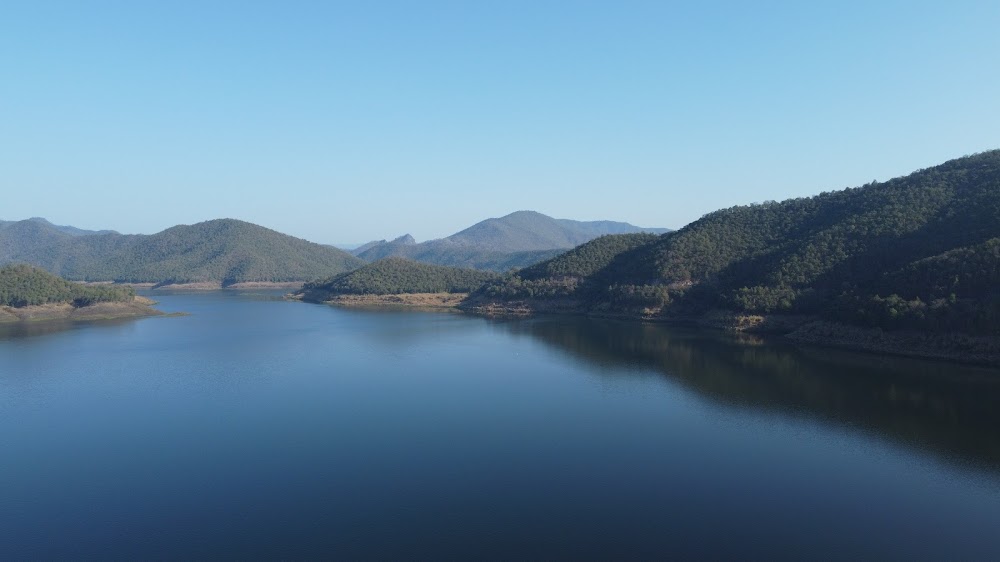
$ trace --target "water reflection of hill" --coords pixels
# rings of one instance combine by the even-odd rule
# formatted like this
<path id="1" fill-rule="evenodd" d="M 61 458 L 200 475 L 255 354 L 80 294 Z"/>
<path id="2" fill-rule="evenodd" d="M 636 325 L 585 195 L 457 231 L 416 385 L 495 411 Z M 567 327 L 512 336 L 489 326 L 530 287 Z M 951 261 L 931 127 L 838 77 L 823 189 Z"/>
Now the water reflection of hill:
<path id="1" fill-rule="evenodd" d="M 122 318 L 118 319 L 93 320 L 89 321 L 61 319 L 41 321 L 28 321 L 4 323 L 0 323 L 0 340 L 25 338 L 48 335 L 71 330 L 93 328 L 119 328 L 135 322 L 138 318 Z"/>
<path id="2" fill-rule="evenodd" d="M 511 333 L 528 335 L 591 365 L 620 368 L 600 370 L 605 373 L 623 373 L 622 368 L 651 368 L 705 397 L 734 407 L 773 410 L 858 429 L 959 462 L 1000 470 L 1000 378 L 1000 371 L 931 361 L 879 356 L 821 349 L 801 349 L 780 343 L 753 338 L 740 340 L 720 334 L 675 329 L 658 325 L 577 319 L 554 318 L 495 323 L 497 327 Z"/>

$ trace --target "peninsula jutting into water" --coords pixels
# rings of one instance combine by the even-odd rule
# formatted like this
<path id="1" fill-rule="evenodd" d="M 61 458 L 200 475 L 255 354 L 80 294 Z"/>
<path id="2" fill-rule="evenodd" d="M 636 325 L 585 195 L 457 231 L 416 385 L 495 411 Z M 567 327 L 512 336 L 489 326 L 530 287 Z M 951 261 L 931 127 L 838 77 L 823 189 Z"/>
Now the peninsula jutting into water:
<path id="1" fill-rule="evenodd" d="M 431 267 L 402 260 L 384 261 L 307 286 L 299 295 L 307 300 L 355 304 L 422 302 L 414 297 L 384 298 L 388 294 L 454 293 L 454 298 L 438 297 L 438 302 L 486 315 L 526 315 L 536 313 L 567 313 L 679 323 L 738 331 L 785 334 L 794 341 L 1000 365 L 1000 167 L 1000 150 L 950 161 L 894 180 L 806 198 L 726 209 L 708 215 L 678 231 L 659 235 L 640 233 L 603 236 L 537 264 L 499 276 L 475 276 L 474 271 Z M 357 295 L 381 296 L 360 300 Z"/>
<path id="2" fill-rule="evenodd" d="M 84 285 L 69 282 L 35 267 L 24 265 L 9 265 L 0 268 L 0 323 L 53 320 L 102 320 L 154 316 L 162 313 L 151 307 L 153 300 L 136 295 L 134 289 L 128 286 Z"/>

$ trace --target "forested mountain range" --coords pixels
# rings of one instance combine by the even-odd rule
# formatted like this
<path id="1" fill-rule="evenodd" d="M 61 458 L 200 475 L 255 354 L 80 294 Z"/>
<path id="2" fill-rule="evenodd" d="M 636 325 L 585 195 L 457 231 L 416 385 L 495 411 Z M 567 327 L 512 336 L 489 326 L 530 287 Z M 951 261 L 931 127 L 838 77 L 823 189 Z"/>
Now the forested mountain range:
<path id="1" fill-rule="evenodd" d="M 619 223 L 574 223 L 525 212 L 487 220 L 448 238 L 419 244 L 408 237 L 374 245 L 361 253 L 370 260 L 383 254 L 506 270 L 548 252 L 545 260 L 501 277 L 394 259 L 379 261 L 346 276 L 365 262 L 339 250 L 297 239 L 248 223 L 226 219 L 176 227 L 152 236 L 110 234 L 70 235 L 41 220 L 0 224 L 0 262 L 29 262 L 74 280 L 177 282 L 210 280 L 224 282 L 326 279 L 311 285 L 313 289 L 346 294 L 460 291 L 478 286 L 469 303 L 551 308 L 552 303 L 576 311 L 660 318 L 694 317 L 716 309 L 741 314 L 799 314 L 888 329 L 905 328 L 996 335 L 1000 327 L 1000 150 L 961 158 L 884 182 L 802 198 L 729 208 L 711 213 L 675 232 L 614 234 L 633 227 Z M 592 238 L 576 248 L 539 250 L 540 245 L 573 243 L 574 236 Z"/>
<path id="2" fill-rule="evenodd" d="M 74 281 L 99 281 L 168 283 L 217 282 L 226 285 L 243 282 L 264 282 L 307 281 L 325 277 L 360 267 L 363 261 L 341 250 L 292 237 L 251 223 L 230 219 L 219 219 L 191 225 L 176 226 L 152 235 L 124 235 L 113 233 L 82 235 L 69 234 L 44 221 L 30 220 L 0 224 L 0 263 L 21 262 L 38 266 L 50 272 Z"/>
<path id="3" fill-rule="evenodd" d="M 608 236 L 484 286 L 475 295 L 481 301 L 541 303 L 558 299 L 587 311 L 629 312 L 651 317 L 695 315 L 715 308 L 743 313 L 797 313 L 886 328 L 948 329 L 977 334 L 995 334 L 1000 326 L 1000 151 L 991 151 L 951 161 L 889 181 L 792 200 L 728 208 L 707 215 L 676 232 L 656 237 Z"/>
<path id="4" fill-rule="evenodd" d="M 356 270 L 307 284 L 300 292 L 306 300 L 322 302 L 336 295 L 377 295 L 411 293 L 465 293 L 499 277 L 496 273 L 481 270 L 457 268 L 423 263 L 399 257 L 390 257 L 366 265 Z"/>
<path id="5" fill-rule="evenodd" d="M 641 232 L 665 233 L 668 229 L 647 229 L 620 222 L 606 221 L 577 221 L 565 219 L 555 219 L 534 211 L 519 211 L 502 217 L 487 219 L 448 237 L 416 244 L 411 236 L 406 235 L 390 242 L 381 241 L 365 244 L 352 252 L 368 262 L 391 256 L 400 256 L 427 263 L 500 271 L 527 266 L 553 256 L 602 235 Z"/>

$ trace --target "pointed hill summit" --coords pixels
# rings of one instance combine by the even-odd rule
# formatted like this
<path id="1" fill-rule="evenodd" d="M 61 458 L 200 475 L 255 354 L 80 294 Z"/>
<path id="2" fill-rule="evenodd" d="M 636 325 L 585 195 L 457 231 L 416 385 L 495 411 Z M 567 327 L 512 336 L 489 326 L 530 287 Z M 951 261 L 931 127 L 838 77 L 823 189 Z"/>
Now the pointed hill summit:
<path id="1" fill-rule="evenodd" d="M 534 211 L 518 211 L 502 217 L 487 219 L 448 237 L 416 244 L 395 240 L 391 242 L 369 243 L 353 253 L 369 262 L 392 256 L 399 256 L 426 263 L 500 271 L 524 267 L 556 255 L 602 235 L 644 232 L 660 234 L 670 230 L 659 228 L 641 228 L 627 223 L 608 221 L 577 221 L 565 219 L 556 219 Z"/>

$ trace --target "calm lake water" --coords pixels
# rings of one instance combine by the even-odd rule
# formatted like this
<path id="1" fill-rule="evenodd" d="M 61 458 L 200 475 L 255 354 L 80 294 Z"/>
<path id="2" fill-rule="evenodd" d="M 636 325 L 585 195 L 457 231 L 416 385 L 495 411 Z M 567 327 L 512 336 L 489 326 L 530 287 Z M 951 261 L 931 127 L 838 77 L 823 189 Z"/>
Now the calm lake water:
<path id="1" fill-rule="evenodd" d="M 106 558 L 623 558 L 1000 559 L 1000 371 L 791 346 L 641 324 L 562 318 L 498 321 L 445 313 L 347 310 L 278 300 L 262 292 L 158 295 L 161 310 L 189 312 L 191 316 L 78 326 L 42 325 L 0 328 L 0 559 L 101 557 Z"/>

